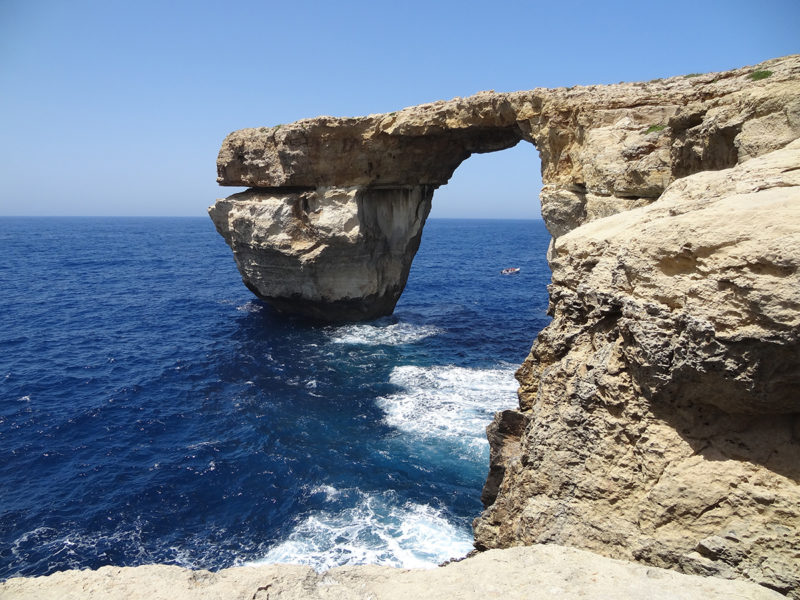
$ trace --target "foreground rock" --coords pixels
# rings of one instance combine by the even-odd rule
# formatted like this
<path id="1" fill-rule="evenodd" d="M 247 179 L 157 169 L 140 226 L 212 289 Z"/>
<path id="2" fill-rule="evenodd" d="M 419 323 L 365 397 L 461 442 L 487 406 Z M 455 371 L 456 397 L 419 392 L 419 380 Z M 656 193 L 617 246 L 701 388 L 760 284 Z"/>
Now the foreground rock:
<path id="1" fill-rule="evenodd" d="M 224 140 L 217 162 L 219 184 L 253 188 L 220 201 L 210 211 L 215 224 L 231 247 L 246 286 L 280 310 L 330 320 L 368 319 L 390 313 L 404 286 L 435 187 L 445 184 L 459 164 L 472 154 L 502 150 L 522 141 L 533 143 L 540 153 L 544 187 L 541 196 L 543 218 L 555 238 L 586 222 L 653 202 L 673 180 L 701 171 L 723 169 L 781 147 L 800 135 L 800 59 L 795 56 L 725 73 L 679 77 L 646 83 L 535 90 L 503 94 L 491 92 L 403 109 L 399 112 L 355 118 L 318 117 L 290 124 L 235 131 Z M 770 72 L 760 81 L 753 74 Z"/>
<path id="2" fill-rule="evenodd" d="M 641 561 L 693 573 L 741 577 L 800 598 L 800 278 L 800 143 L 799 139 L 786 147 L 726 170 L 699 173 L 674 182 L 652 205 L 586 224 L 559 238 L 549 252 L 554 281 L 550 288 L 552 323 L 540 333 L 520 372 L 520 411 L 503 413 L 491 429 L 490 440 L 509 422 L 525 421 L 524 432 L 496 439 L 493 450 L 502 473 L 491 483 L 495 498 L 475 525 L 476 543 L 483 548 L 550 542 L 589 548 L 610 556 Z"/>
<path id="3" fill-rule="evenodd" d="M 152 600 L 215 599 L 238 600 L 295 599 L 364 600 L 444 599 L 483 600 L 490 598 L 522 599 L 579 598 L 675 600 L 779 599 L 781 595 L 752 584 L 721 579 L 697 577 L 605 558 L 584 551 L 554 546 L 536 546 L 491 551 L 461 562 L 430 570 L 404 570 L 376 566 L 342 567 L 318 574 L 308 567 L 283 565 L 230 568 L 216 573 L 189 570 L 174 566 L 156 565 L 131 568 L 104 567 L 96 571 L 67 571 L 40 578 L 14 579 L 0 584 L 0 596 L 6 600 Z"/>

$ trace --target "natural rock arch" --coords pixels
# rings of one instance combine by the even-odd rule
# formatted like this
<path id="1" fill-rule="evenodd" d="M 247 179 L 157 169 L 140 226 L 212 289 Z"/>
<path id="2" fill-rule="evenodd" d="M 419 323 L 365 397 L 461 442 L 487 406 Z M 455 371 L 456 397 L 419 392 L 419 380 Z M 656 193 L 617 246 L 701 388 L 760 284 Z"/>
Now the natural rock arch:
<path id="1" fill-rule="evenodd" d="M 238 130 L 225 138 L 217 162 L 219 184 L 251 188 L 218 202 L 209 210 L 214 223 L 232 249 L 244 282 L 252 291 L 278 309 L 324 320 L 364 320 L 390 313 L 403 290 L 435 189 L 447 182 L 457 167 L 472 154 L 503 150 L 523 140 L 535 144 L 541 158 L 543 188 L 540 195 L 543 218 L 554 239 L 586 222 L 653 202 L 673 179 L 706 169 L 720 169 L 787 144 L 799 127 L 789 107 L 793 89 L 784 85 L 783 102 L 759 93 L 745 69 L 724 74 L 616 85 L 532 90 L 512 93 L 482 92 L 474 96 L 411 107 L 396 112 L 355 118 L 316 117 L 285 125 Z M 778 85 L 793 75 L 791 61 L 774 62 L 771 83 Z M 753 114 L 744 114 L 738 107 L 747 101 Z"/>
<path id="2" fill-rule="evenodd" d="M 246 285 L 279 309 L 325 319 L 365 319 L 390 312 L 402 290 L 434 193 L 470 153 L 500 150 L 526 139 L 538 148 L 542 170 L 541 214 L 553 238 L 548 253 L 552 274 L 549 311 L 554 320 L 540 333 L 519 372 L 519 408 L 498 413 L 489 432 L 493 462 L 483 497 L 486 509 L 474 525 L 476 547 L 483 549 L 544 542 L 578 546 L 611 556 L 697 573 L 747 578 L 800 599 L 800 408 L 796 391 L 800 384 L 800 156 L 800 56 L 771 60 L 755 68 L 652 82 L 497 94 L 493 92 L 355 119 L 322 117 L 277 127 L 238 131 L 225 138 L 218 162 L 220 184 L 254 186 L 216 203 L 209 214 L 232 249 Z"/>
<path id="3" fill-rule="evenodd" d="M 246 286 L 279 310 L 323 320 L 368 320 L 391 313 L 404 288 L 436 188 L 446 183 L 459 165 L 472 154 L 501 150 L 516 145 L 523 137 L 508 103 L 498 95 L 487 95 L 479 108 L 486 114 L 482 118 L 470 101 L 465 104 L 469 113 L 458 127 L 448 124 L 452 103 L 436 103 L 421 112 L 411 109 L 392 114 L 353 119 L 316 118 L 278 127 L 236 131 L 225 139 L 218 161 L 218 180 L 224 185 L 250 185 L 252 189 L 217 202 L 209 214 L 232 248 Z"/>

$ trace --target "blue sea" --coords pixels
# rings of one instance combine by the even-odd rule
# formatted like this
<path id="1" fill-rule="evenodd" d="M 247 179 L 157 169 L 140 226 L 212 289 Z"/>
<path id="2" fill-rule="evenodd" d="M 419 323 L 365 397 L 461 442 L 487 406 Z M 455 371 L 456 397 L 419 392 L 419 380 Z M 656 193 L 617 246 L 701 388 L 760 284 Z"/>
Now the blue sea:
<path id="1" fill-rule="evenodd" d="M 540 221 L 429 220 L 403 296 L 393 316 L 364 324 L 314 325 L 278 315 L 244 288 L 227 246 L 207 218 L 1 218 L 0 223 L 2 318 L 0 329 L 0 577 L 42 575 L 65 569 L 167 563 L 211 570 L 235 565 L 283 562 L 308 564 L 319 570 L 338 565 L 369 563 L 409 567 L 430 566 L 467 553 L 472 547 L 471 521 L 481 512 L 479 495 L 489 467 L 485 428 L 496 410 L 517 406 L 514 372 L 527 354 L 537 332 L 548 323 L 546 286 L 551 276 L 544 257 L 550 237 Z M 503 267 L 521 267 L 518 275 L 500 276 Z"/>

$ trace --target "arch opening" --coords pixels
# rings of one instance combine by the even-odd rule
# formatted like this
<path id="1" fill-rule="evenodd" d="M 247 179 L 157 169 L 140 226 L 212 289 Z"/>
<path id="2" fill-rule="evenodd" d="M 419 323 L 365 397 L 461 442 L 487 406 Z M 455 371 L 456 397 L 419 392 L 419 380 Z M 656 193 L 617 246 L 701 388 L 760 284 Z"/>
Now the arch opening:
<path id="1" fill-rule="evenodd" d="M 487 360 L 493 356 L 517 365 L 525 358 L 536 334 L 549 322 L 547 285 L 551 278 L 546 256 L 551 237 L 541 216 L 539 196 L 542 187 L 540 157 L 534 144 L 525 141 L 504 150 L 471 155 L 456 169 L 448 183 L 435 190 L 418 249 L 414 256 L 404 292 L 394 312 L 403 319 L 405 310 L 413 305 L 418 286 L 438 286 L 440 305 L 434 313 L 454 312 L 463 315 L 457 319 L 473 322 L 477 335 L 467 342 Z M 515 274 L 502 274 L 506 268 L 519 269 Z M 517 323 L 506 331 L 509 320 Z"/>
<path id="2" fill-rule="evenodd" d="M 447 184 L 440 187 L 435 191 L 429 218 L 535 219 L 541 219 L 539 195 L 542 186 L 540 157 L 534 145 L 524 140 L 513 147 L 504 150 L 472 155 L 457 168 Z"/>
<path id="3" fill-rule="evenodd" d="M 539 195 L 542 185 L 539 153 L 533 144 L 525 142 L 504 150 L 473 155 L 458 167 L 448 183 L 436 189 L 418 251 L 414 259 L 403 296 L 399 299 L 393 318 L 400 324 L 409 322 L 437 330 L 435 350 L 426 360 L 449 365 L 441 375 L 444 379 L 454 376 L 477 381 L 476 389 L 491 376 L 494 391 L 481 398 L 481 408 L 460 405 L 458 413 L 472 414 L 474 429 L 469 432 L 476 446 L 489 424 L 490 456 L 477 457 L 468 468 L 478 473 L 473 480 L 482 482 L 481 502 L 484 508 L 494 502 L 506 469 L 497 448 L 518 445 L 528 417 L 520 411 L 514 373 L 530 351 L 534 338 L 552 320 L 547 313 L 549 299 L 547 288 L 551 273 L 546 257 L 551 236 L 541 217 Z M 505 275 L 501 271 L 507 267 L 520 268 L 518 273 Z M 489 473 L 485 470 L 488 457 Z"/>

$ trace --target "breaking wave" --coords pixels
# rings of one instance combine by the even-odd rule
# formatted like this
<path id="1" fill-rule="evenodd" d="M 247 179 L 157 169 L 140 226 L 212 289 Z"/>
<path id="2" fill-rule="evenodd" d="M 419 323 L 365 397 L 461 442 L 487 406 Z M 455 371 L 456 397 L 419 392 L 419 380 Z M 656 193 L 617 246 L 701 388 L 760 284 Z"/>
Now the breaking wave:
<path id="1" fill-rule="evenodd" d="M 417 325 L 401 322 L 388 325 L 362 324 L 356 324 L 336 328 L 335 332 L 331 337 L 331 342 L 340 344 L 363 345 L 382 345 L 395 346 L 415 343 L 432 336 L 442 333 L 440 328 L 429 325 Z"/>
<path id="2" fill-rule="evenodd" d="M 394 393 L 378 399 L 378 404 L 385 413 L 384 423 L 419 438 L 444 440 L 461 447 L 467 458 L 480 459 L 488 449 L 485 431 L 495 412 L 515 405 L 518 385 L 514 377 L 514 368 L 510 365 L 502 367 L 483 369 L 448 366 L 397 366 L 391 371 L 390 382 L 402 389 Z"/>
<path id="3" fill-rule="evenodd" d="M 473 548 L 471 532 L 453 525 L 443 511 L 429 505 L 401 501 L 394 491 L 369 494 L 355 489 L 339 490 L 326 486 L 320 492 L 326 494 L 331 508 L 313 512 L 300 520 L 285 540 L 275 546 L 261 559 L 247 564 L 265 564 L 280 563 L 305 564 L 319 571 L 345 565 L 372 564 L 408 568 L 433 567 L 449 559 L 463 556 Z"/>

